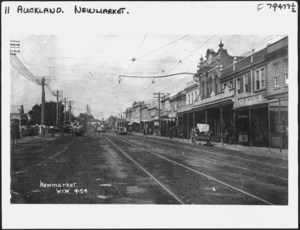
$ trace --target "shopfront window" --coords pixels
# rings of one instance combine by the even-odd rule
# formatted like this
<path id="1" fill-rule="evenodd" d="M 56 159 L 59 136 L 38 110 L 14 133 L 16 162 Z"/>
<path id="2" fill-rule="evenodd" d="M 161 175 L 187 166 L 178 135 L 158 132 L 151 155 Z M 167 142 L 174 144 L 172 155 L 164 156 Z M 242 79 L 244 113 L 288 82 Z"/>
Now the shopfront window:
<path id="1" fill-rule="evenodd" d="M 249 145 L 249 114 L 248 110 L 242 110 L 244 111 L 240 111 L 236 112 L 236 135 L 235 139 L 238 144 L 245 145 Z"/>
<path id="2" fill-rule="evenodd" d="M 268 111 L 267 107 L 263 107 L 263 108 L 252 109 L 251 112 L 251 138 L 253 146 L 262 147 L 268 147 L 269 142 L 268 137 Z"/>
<path id="3" fill-rule="evenodd" d="M 270 111 L 270 122 L 271 142 L 271 147 L 276 148 L 280 148 L 280 144 L 282 148 L 288 148 L 288 111 L 280 111 L 279 113 L 279 108 L 277 108 L 277 110 Z"/>

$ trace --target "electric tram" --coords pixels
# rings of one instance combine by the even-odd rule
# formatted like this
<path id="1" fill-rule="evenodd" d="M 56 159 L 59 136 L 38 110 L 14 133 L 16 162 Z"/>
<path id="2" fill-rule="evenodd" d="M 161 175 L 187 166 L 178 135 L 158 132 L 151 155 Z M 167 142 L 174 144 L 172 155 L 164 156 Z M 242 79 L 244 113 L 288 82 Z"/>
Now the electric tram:
<path id="1" fill-rule="evenodd" d="M 123 119 L 120 119 L 116 121 L 115 126 L 115 131 L 119 134 L 127 134 L 128 130 L 128 124 L 129 122 Z"/>

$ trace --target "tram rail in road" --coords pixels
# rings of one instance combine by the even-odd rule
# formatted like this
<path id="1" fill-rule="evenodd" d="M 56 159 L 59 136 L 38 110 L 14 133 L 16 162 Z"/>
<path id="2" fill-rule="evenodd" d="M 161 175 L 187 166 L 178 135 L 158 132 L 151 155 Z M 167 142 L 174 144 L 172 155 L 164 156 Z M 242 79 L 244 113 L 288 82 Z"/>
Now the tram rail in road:
<path id="1" fill-rule="evenodd" d="M 219 153 L 203 149 L 196 148 L 183 145 L 177 145 L 160 141 L 151 139 L 151 142 L 158 143 L 156 144 L 161 144 L 165 146 L 169 146 L 178 148 L 187 149 L 195 151 L 202 153 L 207 153 L 212 154 L 216 156 L 219 156 L 226 157 L 243 161 L 251 163 L 254 163 L 267 166 L 273 168 L 273 167 L 281 169 L 286 170 L 289 168 L 281 165 L 267 163 L 241 157 L 232 156 L 227 154 L 219 154 Z M 261 171 L 256 173 L 261 174 L 262 174 L 270 176 L 275 177 L 282 180 L 288 181 L 288 178 L 280 177 L 275 175 L 264 173 L 262 173 Z M 232 164 L 230 164 L 222 162 L 219 161 L 208 157 L 204 157 L 207 159 L 224 164 L 225 166 L 225 164 L 239 168 L 241 168 L 242 167 Z M 287 159 L 275 158 L 274 159 L 282 160 L 286 160 Z M 250 169 L 244 168 L 245 170 L 249 170 Z M 268 157 L 273 159 L 273 157 L 269 157 L 268 155 Z M 191 154 L 195 155 L 196 154 L 190 153 Z"/>
<path id="2" fill-rule="evenodd" d="M 210 163 L 222 165 L 231 167 L 251 172 L 256 174 L 259 175 L 270 177 L 272 177 L 283 181 L 288 182 L 288 178 L 264 172 L 261 170 L 257 171 L 252 168 L 248 168 L 244 166 L 240 166 L 235 164 L 236 163 L 230 163 L 214 159 L 210 157 L 204 156 L 206 157 L 201 157 L 201 159 L 199 160 L 210 162 Z M 163 142 L 159 141 L 152 141 L 155 143 L 161 144 L 166 146 L 170 146 L 179 148 L 188 149 L 199 152 L 206 152 L 211 154 L 212 153 L 217 156 L 220 156 L 220 154 L 214 152 L 201 149 L 193 148 L 191 148 L 187 146 L 180 146 Z M 237 157 L 232 156 L 225 154 L 223 155 L 226 157 L 232 158 L 242 160 L 244 160 L 247 162 L 257 163 L 262 164 L 269 167 L 277 167 L 284 170 L 288 168 L 281 166 L 274 164 L 269 164 L 251 160 L 252 159 L 248 159 Z M 197 154 L 190 152 L 189 151 L 189 155 L 197 156 Z"/>
<path id="3" fill-rule="evenodd" d="M 192 168 L 188 166 L 175 161 L 156 153 L 147 149 L 141 147 L 125 140 L 123 138 L 119 138 L 115 136 L 108 134 L 108 136 L 109 136 L 141 150 L 149 153 L 155 156 L 165 160 L 174 165 L 180 166 L 180 167 L 190 171 L 208 179 L 216 182 L 235 191 L 236 192 L 241 193 L 256 200 L 268 205 L 274 205 L 274 204 L 266 200 L 259 197 L 248 192 L 233 186 L 212 176 L 206 174 Z M 109 140 L 109 138 L 105 137 L 106 141 L 107 140 L 113 145 L 136 165 L 140 168 L 146 173 L 150 176 L 151 175 L 152 179 L 156 179 L 150 173 L 141 166 L 133 159 L 116 145 L 113 141 Z M 174 197 L 178 197 L 180 199 L 176 200 L 181 203 L 183 203 L 183 201 L 173 192 L 169 190 L 168 192 Z M 157 179 L 154 181 L 159 182 Z M 163 186 L 166 188 L 165 184 Z"/>
<path id="4" fill-rule="evenodd" d="M 132 158 L 121 149 L 119 147 L 106 137 L 104 138 L 114 146 L 122 153 L 131 161 L 144 172 L 150 177 L 160 186 L 174 198 L 181 204 L 185 204 L 181 198 L 172 191 L 165 186 L 167 185 L 165 185 L 156 178 L 149 172 L 143 167 L 139 164 Z"/>
<path id="5" fill-rule="evenodd" d="M 158 140 L 151 139 L 151 141 L 161 144 L 167 145 L 170 146 L 176 147 L 193 150 L 195 151 L 208 153 L 210 154 L 219 155 L 221 155 L 215 152 L 203 149 L 199 149 L 194 147 L 182 145 L 177 145 L 160 141 Z M 288 167 L 280 165 L 275 164 L 271 164 L 263 162 L 255 161 L 257 160 L 248 159 L 244 157 L 239 157 L 233 156 L 226 154 L 222 153 L 222 156 L 225 156 L 231 158 L 247 161 L 255 163 L 264 165 L 269 166 L 285 169 L 288 169 Z M 281 158 L 268 156 L 268 158 L 270 158 L 282 160 L 288 160 L 285 158 Z M 180 143 L 182 142 L 177 142 Z"/>

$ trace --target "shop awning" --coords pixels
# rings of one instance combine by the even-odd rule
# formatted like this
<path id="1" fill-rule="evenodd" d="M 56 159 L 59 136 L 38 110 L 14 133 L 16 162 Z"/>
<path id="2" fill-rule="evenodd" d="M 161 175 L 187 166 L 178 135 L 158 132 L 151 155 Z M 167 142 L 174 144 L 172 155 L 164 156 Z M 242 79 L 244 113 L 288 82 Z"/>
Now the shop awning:
<path id="1" fill-rule="evenodd" d="M 259 103 L 258 103 L 251 105 L 240 106 L 232 109 L 235 110 L 243 110 L 251 108 L 252 109 L 263 107 L 264 107 L 268 106 L 269 102 L 267 101 Z"/>
<path id="2" fill-rule="evenodd" d="M 230 105 L 233 105 L 233 101 L 230 99 L 226 99 L 228 100 L 214 102 L 206 104 L 203 104 L 198 107 L 193 108 L 193 111 L 197 111 L 202 110 L 214 108 L 222 107 Z"/>

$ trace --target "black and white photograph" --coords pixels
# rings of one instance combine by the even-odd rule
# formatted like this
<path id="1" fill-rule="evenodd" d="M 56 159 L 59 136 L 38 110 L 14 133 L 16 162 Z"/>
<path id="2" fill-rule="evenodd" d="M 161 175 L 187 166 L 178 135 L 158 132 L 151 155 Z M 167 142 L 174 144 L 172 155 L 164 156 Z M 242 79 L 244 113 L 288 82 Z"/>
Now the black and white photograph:
<path id="1" fill-rule="evenodd" d="M 2 210 L 6 228 L 144 228 L 267 227 L 296 227 L 298 218 L 298 142 L 297 107 L 298 103 L 297 74 L 297 23 L 298 5 L 294 2 L 237 2 L 163 2 L 16 2 L 2 2 L 2 77 L 2 170 Z M 21 215 L 19 222 L 14 218 Z"/>

